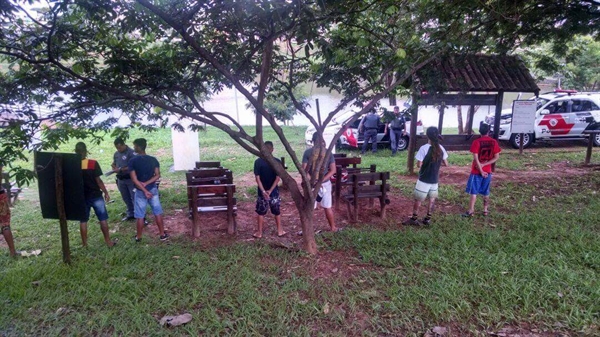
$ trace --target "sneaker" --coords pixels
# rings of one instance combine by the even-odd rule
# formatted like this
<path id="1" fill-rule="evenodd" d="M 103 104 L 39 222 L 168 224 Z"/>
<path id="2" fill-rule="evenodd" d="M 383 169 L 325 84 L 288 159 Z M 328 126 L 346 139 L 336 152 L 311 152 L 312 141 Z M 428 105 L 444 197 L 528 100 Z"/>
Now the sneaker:
<path id="1" fill-rule="evenodd" d="M 414 218 L 410 217 L 412 218 L 410 218 L 402 223 L 402 225 L 409 226 L 419 226 L 420 224 L 418 220 Z"/>
<path id="2" fill-rule="evenodd" d="M 164 241 L 168 240 L 170 236 L 166 233 L 165 234 L 160 236 L 159 239 L 160 237 L 160 241 Z"/>
<path id="3" fill-rule="evenodd" d="M 122 218 L 121 221 L 121 222 L 132 221 L 130 220 L 135 220 L 135 217 L 131 216 L 126 216 Z"/>
<path id="4" fill-rule="evenodd" d="M 133 238 L 136 243 L 140 243 L 142 239 L 141 238 L 137 238 L 137 235 L 133 237 Z"/>

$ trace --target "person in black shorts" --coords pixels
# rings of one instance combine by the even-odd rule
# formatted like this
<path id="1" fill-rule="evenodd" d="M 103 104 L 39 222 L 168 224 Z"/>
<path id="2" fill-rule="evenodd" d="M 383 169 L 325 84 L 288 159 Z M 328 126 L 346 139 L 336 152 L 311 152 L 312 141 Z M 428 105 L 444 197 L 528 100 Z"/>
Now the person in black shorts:
<path id="1" fill-rule="evenodd" d="M 275 218 L 277 228 L 278 236 L 283 236 L 287 234 L 283 229 L 281 224 L 280 205 L 280 199 L 278 185 L 280 178 L 269 164 L 263 158 L 257 158 L 254 164 L 254 173 L 258 188 L 258 193 L 256 205 L 257 221 L 257 232 L 253 234 L 254 237 L 261 238 L 263 233 L 264 217 L 269 209 Z M 274 149 L 272 141 L 266 141 L 264 145 L 269 152 L 272 153 Z M 277 158 L 276 161 L 280 162 Z"/>

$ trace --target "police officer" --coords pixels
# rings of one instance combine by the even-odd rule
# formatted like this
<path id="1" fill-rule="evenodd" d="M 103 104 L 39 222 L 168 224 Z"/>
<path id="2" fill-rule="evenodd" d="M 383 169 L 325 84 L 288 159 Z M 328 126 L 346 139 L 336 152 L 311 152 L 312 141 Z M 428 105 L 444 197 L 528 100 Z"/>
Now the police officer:
<path id="1" fill-rule="evenodd" d="M 366 151 L 369 141 L 371 141 L 372 145 L 372 152 L 376 154 L 377 148 L 377 138 L 378 128 L 380 121 L 379 116 L 375 114 L 375 109 L 371 109 L 367 115 L 362 119 L 359 125 L 359 132 L 364 132 L 364 141 L 361 152 L 363 155 Z"/>
<path id="2" fill-rule="evenodd" d="M 394 119 L 390 123 L 386 125 L 385 134 L 389 129 L 390 135 L 390 141 L 391 145 L 392 155 L 396 154 L 398 146 L 398 142 L 400 138 L 406 135 L 406 122 L 404 117 L 400 115 L 400 111 L 398 106 L 394 106 Z"/>
<path id="3" fill-rule="evenodd" d="M 128 147 L 121 138 L 115 138 L 114 144 L 117 150 L 114 154 L 113 159 L 112 168 L 117 177 L 117 185 L 123 200 L 127 207 L 126 217 L 123 218 L 122 221 L 133 220 L 135 219 L 134 214 L 134 185 L 131 179 L 128 168 L 128 162 L 135 154 L 134 150 Z"/>

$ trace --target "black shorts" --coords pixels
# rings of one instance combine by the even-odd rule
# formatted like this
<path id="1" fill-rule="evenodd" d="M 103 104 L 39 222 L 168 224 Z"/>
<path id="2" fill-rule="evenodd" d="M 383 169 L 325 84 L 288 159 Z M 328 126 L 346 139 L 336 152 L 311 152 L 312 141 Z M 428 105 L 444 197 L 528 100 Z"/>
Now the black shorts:
<path id="1" fill-rule="evenodd" d="M 266 215 L 270 208 L 272 214 L 276 216 L 280 214 L 280 199 L 278 191 L 273 191 L 270 196 L 270 200 L 266 200 L 262 195 L 257 198 L 256 206 L 256 210 L 255 210 L 257 214 L 262 216 Z"/>

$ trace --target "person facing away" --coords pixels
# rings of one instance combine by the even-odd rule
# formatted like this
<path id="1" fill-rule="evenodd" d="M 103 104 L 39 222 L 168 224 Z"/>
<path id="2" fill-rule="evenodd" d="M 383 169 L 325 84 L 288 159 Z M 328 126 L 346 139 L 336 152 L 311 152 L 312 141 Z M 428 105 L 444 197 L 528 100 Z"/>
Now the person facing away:
<path id="1" fill-rule="evenodd" d="M 100 177 L 102 176 L 102 171 L 99 163 L 95 160 L 87 158 L 88 154 L 86 143 L 78 142 L 75 147 L 75 153 L 81 156 L 82 159 L 81 164 L 83 185 L 84 187 L 85 211 L 85 217 L 80 220 L 80 232 L 83 246 L 87 247 L 87 234 L 88 230 L 87 226 L 90 216 L 90 209 L 93 208 L 100 225 L 101 230 L 103 234 L 105 242 L 109 248 L 114 246 L 115 242 L 111 241 L 107 221 L 109 217 L 106 207 L 105 200 L 107 203 L 110 199 L 109 193 Z"/>
<path id="2" fill-rule="evenodd" d="M 429 225 L 431 221 L 436 199 L 438 195 L 439 172 L 441 165 L 448 166 L 448 155 L 444 147 L 439 143 L 440 139 L 439 130 L 435 127 L 429 127 L 426 132 L 428 143 L 420 147 L 415 157 L 417 161 L 417 167 L 419 167 L 419 176 L 413 192 L 414 198 L 413 209 L 413 213 L 411 217 L 402 224 L 405 225 L 420 225 L 418 218 L 418 212 L 422 202 L 429 197 L 429 202 L 426 215 L 422 221 L 422 225 Z"/>
<path id="3" fill-rule="evenodd" d="M 492 164 L 498 160 L 501 149 L 497 141 L 489 136 L 490 126 L 481 122 L 479 129 L 481 137 L 473 141 L 470 150 L 473 156 L 473 161 L 471 167 L 471 172 L 467 182 L 466 193 L 470 194 L 469 205 L 469 209 L 462 215 L 465 217 L 472 217 L 474 213 L 476 200 L 478 194 L 483 196 L 483 215 L 487 217 L 488 211 L 490 190 L 492 179 Z"/>
<path id="4" fill-rule="evenodd" d="M 1 183 L 2 177 L 3 167 L 4 166 L 0 165 L 0 234 L 2 234 L 9 248 L 9 253 L 11 257 L 16 257 L 17 253 L 15 249 L 13 236 L 11 230 L 10 225 L 10 221 L 11 213 L 10 215 L 9 195 L 9 191 L 5 190 Z"/>
<path id="5" fill-rule="evenodd" d="M 386 124 L 384 133 L 390 132 L 389 136 L 390 138 L 390 144 L 392 152 L 392 156 L 396 154 L 398 147 L 398 142 L 400 138 L 406 135 L 406 121 L 404 117 L 400 115 L 400 110 L 398 106 L 394 106 L 394 117 L 390 123 Z"/>
<path id="6" fill-rule="evenodd" d="M 126 215 L 121 221 L 126 221 L 135 219 L 134 214 L 134 189 L 135 187 L 129 173 L 128 164 L 135 154 L 133 150 L 124 143 L 123 139 L 119 138 L 115 138 L 114 143 L 116 150 L 113 156 L 112 171 L 116 173 L 117 186 L 121 196 L 127 208 Z"/>
<path id="7" fill-rule="evenodd" d="M 279 237 L 283 236 L 287 234 L 283 229 L 281 224 L 280 199 L 278 185 L 280 178 L 272 167 L 263 158 L 257 158 L 254 163 L 254 173 L 258 188 L 258 194 L 256 203 L 257 223 L 257 232 L 253 236 L 261 239 L 263 232 L 264 217 L 269 209 L 274 216 L 276 221 L 277 231 Z M 269 153 L 273 153 L 274 149 L 273 143 L 270 141 L 265 141 L 264 146 Z M 276 162 L 280 162 L 280 160 L 275 158 Z"/>
<path id="8" fill-rule="evenodd" d="M 330 154 L 324 161 L 321 171 L 322 177 L 322 184 L 317 197 L 322 199 L 315 202 L 315 209 L 318 203 L 323 208 L 331 231 L 335 232 L 340 229 L 336 227 L 332 204 L 332 185 L 330 179 L 336 172 L 336 167 L 334 157 Z M 314 148 L 320 148 L 323 153 L 326 149 L 324 141 L 318 142 L 319 136 L 318 132 L 315 132 L 312 137 L 313 147 L 306 149 L 302 158 L 302 167 L 307 173 L 309 179 L 315 165 L 313 156 Z M 313 172 L 318 176 L 314 178 L 318 178 L 319 174 L 318 172 Z"/>
<path id="9" fill-rule="evenodd" d="M 156 182 L 160 177 L 160 164 L 156 158 L 146 154 L 147 141 L 144 138 L 134 139 L 134 151 L 138 154 L 129 161 L 128 166 L 131 178 L 135 186 L 134 199 L 134 216 L 136 219 L 136 226 L 137 232 L 134 238 L 135 242 L 140 242 L 144 225 L 144 219 L 147 206 L 150 206 L 159 230 L 159 240 L 164 241 L 170 237 L 164 230 L 163 220 L 162 216 L 163 212 L 159 196 L 158 188 Z"/>
<path id="10" fill-rule="evenodd" d="M 365 117 L 361 121 L 359 124 L 359 132 L 364 132 L 364 141 L 361 153 L 365 155 L 369 141 L 372 145 L 372 152 L 376 154 L 377 148 L 377 137 L 378 129 L 380 121 L 379 116 L 375 113 L 375 109 L 371 109 Z"/>

